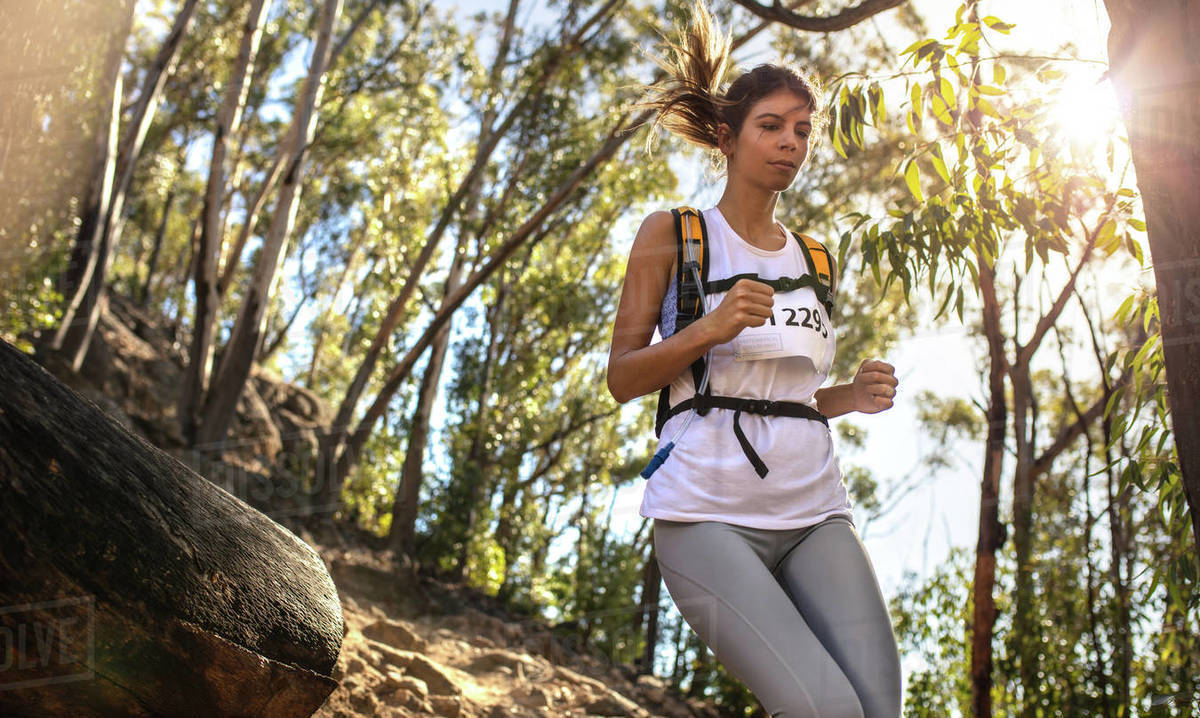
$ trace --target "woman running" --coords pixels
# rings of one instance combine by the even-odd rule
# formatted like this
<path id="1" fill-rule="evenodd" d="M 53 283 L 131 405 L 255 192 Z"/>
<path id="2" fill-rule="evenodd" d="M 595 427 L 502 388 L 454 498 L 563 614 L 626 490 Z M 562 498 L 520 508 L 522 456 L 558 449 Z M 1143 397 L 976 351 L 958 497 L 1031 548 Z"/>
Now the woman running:
<path id="1" fill-rule="evenodd" d="M 725 189 L 717 205 L 695 215 L 655 212 L 645 219 L 634 239 L 613 331 L 607 378 L 611 393 L 619 403 L 668 387 L 660 399 L 660 449 L 645 488 L 641 514 L 654 519 L 654 547 L 663 579 L 682 616 L 732 675 L 747 685 L 771 716 L 896 718 L 900 715 L 901 677 L 898 653 L 885 602 L 857 531 L 826 418 L 853 412 L 876 413 L 891 408 L 897 384 L 892 365 L 864 360 L 851 383 L 818 389 L 828 377 L 835 342 L 829 315 L 836 272 L 827 253 L 813 251 L 813 241 L 791 233 L 773 217 L 779 195 L 794 182 L 822 116 L 819 91 L 805 76 L 785 66 L 763 65 L 738 76 L 723 93 L 719 89 L 729 52 L 729 40 L 718 35 L 707 12 L 699 6 L 681 45 L 672 46 L 671 78 L 656 87 L 647 103 L 658 111 L 656 122 L 689 142 L 721 152 L 725 165 Z M 703 313 L 677 330 L 676 320 L 698 290 Z M 681 240 L 690 231 L 708 248 L 705 262 Z M 650 344 L 656 325 L 664 340 Z"/>

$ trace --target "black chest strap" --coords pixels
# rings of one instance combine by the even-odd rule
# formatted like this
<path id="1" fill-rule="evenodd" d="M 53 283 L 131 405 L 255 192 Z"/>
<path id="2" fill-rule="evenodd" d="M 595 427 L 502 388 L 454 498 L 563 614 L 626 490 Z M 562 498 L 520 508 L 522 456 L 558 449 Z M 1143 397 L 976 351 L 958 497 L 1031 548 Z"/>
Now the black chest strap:
<path id="1" fill-rule="evenodd" d="M 767 416 L 780 416 L 802 418 L 818 421 L 828 426 L 828 418 L 806 403 L 753 399 L 705 394 L 692 397 L 681 402 L 667 411 L 662 423 L 671 417 L 695 407 L 706 412 L 712 408 L 734 409 L 734 433 L 744 453 L 761 479 L 770 471 L 748 440 L 740 426 L 740 417 L 742 413 L 748 413 Z M 655 428 L 661 434 L 662 424 Z"/>

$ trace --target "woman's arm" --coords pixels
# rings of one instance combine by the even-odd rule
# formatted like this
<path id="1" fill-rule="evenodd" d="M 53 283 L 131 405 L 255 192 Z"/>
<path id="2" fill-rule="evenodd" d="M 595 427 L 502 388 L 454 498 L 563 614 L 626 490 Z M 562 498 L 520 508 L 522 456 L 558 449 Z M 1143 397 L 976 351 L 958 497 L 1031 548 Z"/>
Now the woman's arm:
<path id="1" fill-rule="evenodd" d="M 613 397 L 620 403 L 654 392 L 667 385 L 693 362 L 714 346 L 729 341 L 747 326 L 762 326 L 771 312 L 773 290 L 765 284 L 742 279 L 728 292 L 716 309 L 658 344 L 650 344 L 669 283 L 673 279 L 677 249 L 673 216 L 668 212 L 655 212 L 647 217 L 638 231 L 631 250 L 613 329 L 607 375 L 607 385 Z"/>
<path id="2" fill-rule="evenodd" d="M 852 382 L 817 390 L 814 395 L 819 412 L 830 418 L 856 411 L 864 413 L 877 413 L 892 407 L 898 381 L 894 374 L 894 367 L 886 362 L 875 360 L 867 360 L 862 363 Z"/>

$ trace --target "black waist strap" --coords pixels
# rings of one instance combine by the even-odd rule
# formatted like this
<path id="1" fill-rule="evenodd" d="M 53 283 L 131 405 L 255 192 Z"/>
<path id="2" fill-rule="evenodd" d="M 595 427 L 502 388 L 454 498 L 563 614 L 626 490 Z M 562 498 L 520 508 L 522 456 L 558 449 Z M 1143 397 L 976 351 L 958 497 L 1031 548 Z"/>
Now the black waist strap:
<path id="1" fill-rule="evenodd" d="M 740 416 L 742 412 L 770 416 L 783 416 L 808 419 L 818 421 L 828 426 L 828 419 L 813 407 L 799 402 L 777 401 L 701 394 L 685 400 L 669 410 L 662 422 L 694 407 L 702 416 L 710 408 L 734 409 L 734 433 L 744 453 L 760 477 L 764 479 L 769 470 L 750 444 L 740 426 Z"/>

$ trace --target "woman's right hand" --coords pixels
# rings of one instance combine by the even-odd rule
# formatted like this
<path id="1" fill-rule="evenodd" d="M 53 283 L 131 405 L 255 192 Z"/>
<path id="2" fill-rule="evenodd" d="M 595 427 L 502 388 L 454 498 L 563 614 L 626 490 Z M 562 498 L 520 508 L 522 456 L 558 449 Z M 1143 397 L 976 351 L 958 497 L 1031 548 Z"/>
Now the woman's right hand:
<path id="1" fill-rule="evenodd" d="M 709 330 L 719 343 L 731 342 L 744 328 L 763 326 L 772 314 L 774 290 L 768 285 L 754 280 L 744 278 L 736 282 L 728 291 L 715 309 L 698 320 L 708 323 Z"/>

